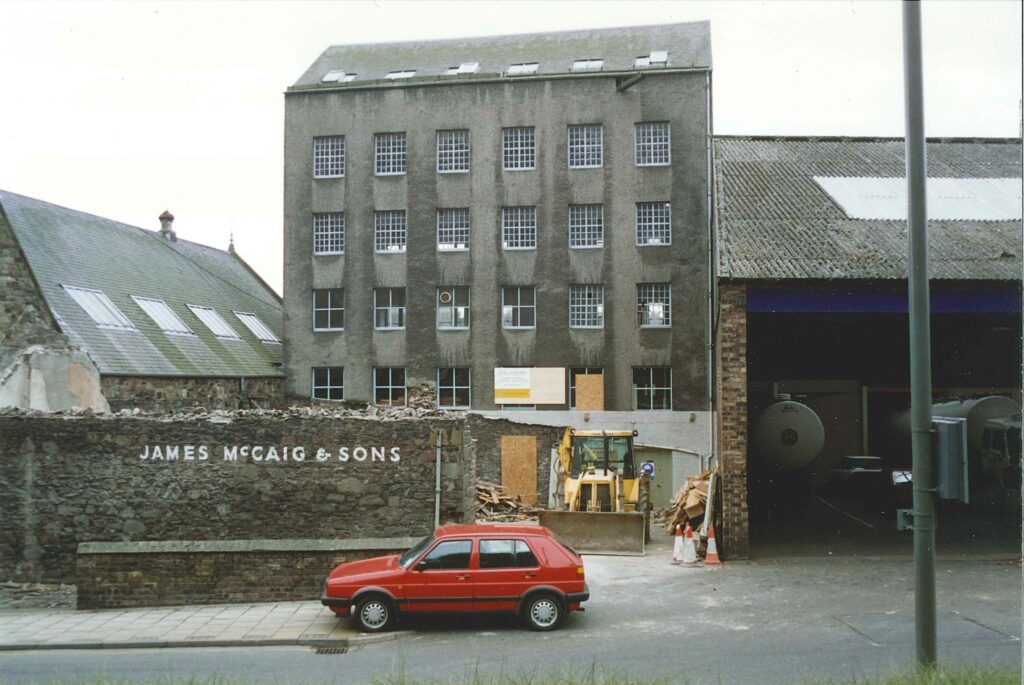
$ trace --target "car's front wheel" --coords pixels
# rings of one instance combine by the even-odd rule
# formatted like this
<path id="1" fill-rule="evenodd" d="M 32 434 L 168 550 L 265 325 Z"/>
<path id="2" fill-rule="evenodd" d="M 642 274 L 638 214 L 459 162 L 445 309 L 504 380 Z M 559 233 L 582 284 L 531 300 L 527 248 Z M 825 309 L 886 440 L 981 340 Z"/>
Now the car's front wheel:
<path id="1" fill-rule="evenodd" d="M 356 609 L 353 617 L 358 627 L 364 632 L 376 633 L 388 630 L 395 624 L 395 610 L 390 600 L 382 596 L 374 595 L 366 598 L 359 599 L 356 604 Z"/>
<path id="2" fill-rule="evenodd" d="M 522 613 L 523 620 L 529 629 L 537 631 L 549 631 L 558 628 L 563 621 L 565 613 L 561 600 L 553 594 L 543 593 L 530 597 L 523 606 Z"/>

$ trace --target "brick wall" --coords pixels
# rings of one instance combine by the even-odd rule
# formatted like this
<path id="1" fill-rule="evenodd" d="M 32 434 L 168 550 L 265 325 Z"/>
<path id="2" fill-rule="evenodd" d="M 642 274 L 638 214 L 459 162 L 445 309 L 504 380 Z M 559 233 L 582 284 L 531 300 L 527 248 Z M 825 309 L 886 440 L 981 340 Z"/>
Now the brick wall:
<path id="1" fill-rule="evenodd" d="M 336 541 L 232 541 L 205 543 L 154 543 L 135 545 L 96 543 L 82 546 L 77 559 L 77 609 L 87 609 L 274 601 L 317 600 L 321 595 L 324 582 L 331 570 L 340 563 L 401 552 L 414 544 L 416 538 L 396 539 Z"/>
<path id="2" fill-rule="evenodd" d="M 485 418 L 477 415 L 469 414 L 467 418 L 470 433 L 472 437 L 475 457 L 475 470 L 480 479 L 494 483 L 501 483 L 501 437 L 506 435 L 511 436 L 535 436 L 537 440 L 537 475 L 538 503 L 547 503 L 551 463 L 551 449 L 557 445 L 563 434 L 565 428 L 515 423 L 502 419 Z"/>
<path id="3" fill-rule="evenodd" d="M 210 410 L 230 410 L 253 407 L 270 408 L 282 406 L 285 402 L 283 394 L 283 377 L 255 378 L 213 378 L 114 376 L 103 376 L 101 380 L 102 390 L 113 411 L 138 408 L 144 411 L 157 412 L 183 411 L 200 407 Z"/>
<path id="4" fill-rule="evenodd" d="M 723 282 L 719 289 L 719 318 L 717 335 L 718 457 L 722 475 L 723 495 L 723 510 L 722 557 L 741 558 L 749 555 L 749 516 L 747 496 L 747 321 L 745 284 Z"/>

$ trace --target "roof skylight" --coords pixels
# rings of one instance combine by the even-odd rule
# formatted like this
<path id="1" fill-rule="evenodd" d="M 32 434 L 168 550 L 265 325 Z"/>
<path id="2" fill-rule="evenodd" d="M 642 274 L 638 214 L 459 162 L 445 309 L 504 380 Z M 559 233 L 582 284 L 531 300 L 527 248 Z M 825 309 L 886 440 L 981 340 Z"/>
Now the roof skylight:
<path id="1" fill-rule="evenodd" d="M 506 73 L 509 76 L 515 76 L 536 74 L 540 64 L 536 62 L 527 63 L 511 64 Z"/>
<path id="2" fill-rule="evenodd" d="M 273 343 L 280 343 L 279 338 L 253 313 L 234 311 L 235 316 L 262 342 Z"/>
<path id="3" fill-rule="evenodd" d="M 403 79 L 412 77 L 416 74 L 416 70 L 400 70 L 389 72 L 385 77 L 385 79 L 390 80 Z"/>
<path id="4" fill-rule="evenodd" d="M 927 178 L 926 188 L 928 220 L 995 221 L 1020 221 L 1022 217 L 1021 178 L 935 178 Z M 907 190 L 906 179 L 901 177 L 833 177 L 813 176 L 814 180 L 842 209 L 849 218 L 905 221 L 907 217 Z"/>
<path id="5" fill-rule="evenodd" d="M 592 58 L 588 59 L 575 60 L 572 66 L 572 71 L 599 71 L 603 69 L 603 59 L 597 58 Z"/>
<path id="6" fill-rule="evenodd" d="M 242 340 L 239 335 L 213 308 L 189 304 L 188 307 L 210 330 L 218 339 Z"/>
<path id="7" fill-rule="evenodd" d="M 353 73 L 348 73 L 343 70 L 330 70 L 321 80 L 322 83 L 329 83 L 333 82 L 344 83 L 351 82 L 356 78 L 357 74 Z"/>
<path id="8" fill-rule="evenodd" d="M 136 296 L 132 296 L 133 299 L 160 328 L 165 333 L 171 335 L 183 335 L 194 336 L 193 332 L 170 308 L 163 300 Z"/>
<path id="9" fill-rule="evenodd" d="M 464 62 L 457 66 L 449 67 L 444 73 L 444 75 L 454 75 L 475 73 L 479 67 L 479 62 Z"/>
<path id="10" fill-rule="evenodd" d="M 666 66 L 668 59 L 668 51 L 652 51 L 649 55 L 637 57 L 634 66 L 637 68 L 643 68 L 655 66 Z"/>
<path id="11" fill-rule="evenodd" d="M 109 298 L 105 293 L 99 290 L 62 285 L 65 290 L 86 312 L 100 328 L 120 330 L 135 330 L 137 329 Z"/>

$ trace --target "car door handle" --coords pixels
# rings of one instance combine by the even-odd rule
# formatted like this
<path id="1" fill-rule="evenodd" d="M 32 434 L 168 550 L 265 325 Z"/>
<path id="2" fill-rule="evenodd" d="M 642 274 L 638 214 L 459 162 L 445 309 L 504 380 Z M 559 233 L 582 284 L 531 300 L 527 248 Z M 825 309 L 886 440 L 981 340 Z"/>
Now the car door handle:
<path id="1" fill-rule="evenodd" d="M 456 575 L 456 579 L 462 581 L 467 580 L 471 577 L 468 575 L 458 575 L 457 577 Z"/>
<path id="2" fill-rule="evenodd" d="M 524 573 L 523 576 L 525 578 L 532 578 L 536 577 L 537 574 L 535 573 Z"/>

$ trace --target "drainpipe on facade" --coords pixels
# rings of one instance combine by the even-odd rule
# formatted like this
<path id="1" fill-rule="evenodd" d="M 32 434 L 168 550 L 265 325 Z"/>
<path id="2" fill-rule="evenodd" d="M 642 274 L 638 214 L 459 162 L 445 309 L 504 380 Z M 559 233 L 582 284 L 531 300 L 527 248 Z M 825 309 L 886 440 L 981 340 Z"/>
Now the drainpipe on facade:
<path id="1" fill-rule="evenodd" d="M 712 87 L 712 76 L 710 70 L 706 72 L 706 119 L 707 123 L 706 148 L 707 217 L 708 247 L 707 317 L 707 351 L 706 355 L 707 401 L 709 420 L 708 466 L 714 457 L 717 466 L 716 445 L 715 394 L 714 384 L 715 378 L 714 366 L 715 338 L 715 284 L 717 276 L 717 242 L 715 232 L 714 181 Z"/>
<path id="2" fill-rule="evenodd" d="M 435 529 L 439 528 L 440 516 L 441 484 L 441 468 L 442 462 L 441 458 L 442 450 L 442 434 L 439 429 L 436 433 L 435 455 L 436 459 L 435 470 L 435 501 L 434 524 Z"/>

